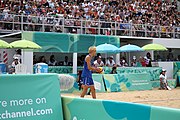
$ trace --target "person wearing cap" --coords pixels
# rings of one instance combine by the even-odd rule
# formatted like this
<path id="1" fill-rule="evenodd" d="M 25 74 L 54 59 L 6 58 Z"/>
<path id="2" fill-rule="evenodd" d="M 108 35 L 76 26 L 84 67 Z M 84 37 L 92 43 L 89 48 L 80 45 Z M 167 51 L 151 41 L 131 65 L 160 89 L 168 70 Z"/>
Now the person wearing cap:
<path id="1" fill-rule="evenodd" d="M 15 67 L 16 65 L 21 63 L 19 62 L 18 57 L 14 57 L 14 59 L 12 63 L 12 67 L 16 68 Z"/>
<path id="2" fill-rule="evenodd" d="M 160 89 L 163 89 L 168 90 L 167 78 L 166 73 L 166 69 L 162 69 L 162 70 L 159 77 L 160 81 Z"/>
<path id="3" fill-rule="evenodd" d="M 136 56 L 133 56 L 133 61 L 132 59 L 131 65 L 132 67 L 136 67 L 137 65 Z"/>
<path id="4" fill-rule="evenodd" d="M 117 64 L 117 66 L 122 67 L 127 67 L 128 65 L 126 61 L 126 58 L 124 57 L 123 56 Z"/>
<path id="5" fill-rule="evenodd" d="M 15 66 L 21 63 L 19 62 L 18 57 L 14 57 L 14 59 L 9 69 L 9 73 L 11 74 L 15 72 Z"/>
<path id="6" fill-rule="evenodd" d="M 98 56 L 97 60 L 94 61 L 94 66 L 97 67 L 103 67 L 104 65 L 104 64 L 101 58 L 103 57 L 99 56 Z"/>
<path id="7" fill-rule="evenodd" d="M 113 67 L 115 65 L 115 61 L 113 60 L 113 56 L 110 56 L 106 63 L 106 66 L 111 67 Z"/>

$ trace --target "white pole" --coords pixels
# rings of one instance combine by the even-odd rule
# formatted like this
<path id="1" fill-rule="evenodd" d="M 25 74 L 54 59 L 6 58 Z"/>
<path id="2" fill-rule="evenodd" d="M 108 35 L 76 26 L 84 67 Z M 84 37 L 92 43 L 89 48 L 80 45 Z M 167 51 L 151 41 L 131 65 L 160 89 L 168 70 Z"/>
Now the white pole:
<path id="1" fill-rule="evenodd" d="M 27 67 L 27 73 L 33 74 L 33 52 L 31 51 L 22 50 L 22 64 L 26 65 Z"/>
<path id="2" fill-rule="evenodd" d="M 73 53 L 73 74 L 77 74 L 77 53 Z"/>
<path id="3" fill-rule="evenodd" d="M 116 65 L 120 60 L 120 53 L 117 53 L 116 56 Z"/>

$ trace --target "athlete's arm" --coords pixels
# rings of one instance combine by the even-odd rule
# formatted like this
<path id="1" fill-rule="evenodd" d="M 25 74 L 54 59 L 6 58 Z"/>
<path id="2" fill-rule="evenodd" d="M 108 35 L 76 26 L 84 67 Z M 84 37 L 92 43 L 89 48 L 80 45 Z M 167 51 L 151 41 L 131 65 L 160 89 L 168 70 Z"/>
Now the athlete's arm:
<path id="1" fill-rule="evenodd" d="M 92 66 L 91 65 L 91 57 L 89 56 L 88 55 L 85 59 L 87 63 L 88 69 L 92 71 L 96 71 L 96 68 Z"/>

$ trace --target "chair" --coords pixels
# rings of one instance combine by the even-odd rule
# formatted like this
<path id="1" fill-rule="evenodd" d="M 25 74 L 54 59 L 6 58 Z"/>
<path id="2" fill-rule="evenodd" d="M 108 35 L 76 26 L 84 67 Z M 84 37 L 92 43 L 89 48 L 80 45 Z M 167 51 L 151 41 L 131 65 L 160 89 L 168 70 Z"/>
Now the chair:
<path id="1" fill-rule="evenodd" d="M 27 72 L 27 66 L 23 64 L 19 64 L 15 66 L 15 73 L 18 74 L 26 74 Z"/>

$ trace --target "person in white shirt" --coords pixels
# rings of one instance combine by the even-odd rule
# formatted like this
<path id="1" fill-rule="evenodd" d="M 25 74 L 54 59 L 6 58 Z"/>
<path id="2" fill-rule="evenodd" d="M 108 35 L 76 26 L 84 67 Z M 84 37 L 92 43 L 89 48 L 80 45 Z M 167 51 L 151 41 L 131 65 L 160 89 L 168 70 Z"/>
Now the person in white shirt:
<path id="1" fill-rule="evenodd" d="M 21 64 L 21 57 L 22 57 L 21 53 L 21 49 L 17 49 L 15 55 L 14 53 L 13 59 L 18 58 L 18 60 Z"/>
<path id="2" fill-rule="evenodd" d="M 65 59 L 63 64 L 64 66 L 68 66 L 69 61 L 68 60 L 68 56 L 65 56 Z"/>
<path id="3" fill-rule="evenodd" d="M 16 65 L 20 64 L 19 59 L 18 61 L 18 57 L 14 57 L 14 59 L 11 65 L 14 69 Z"/>
<path id="4" fill-rule="evenodd" d="M 166 69 L 162 69 L 162 71 L 159 77 L 160 79 L 160 89 L 164 89 L 167 90 L 171 88 L 168 86 L 166 73 Z"/>
<path id="5" fill-rule="evenodd" d="M 106 63 L 106 66 L 111 67 L 113 67 L 115 65 L 115 61 L 113 60 L 113 56 L 110 56 Z"/>
<path id="6" fill-rule="evenodd" d="M 14 59 L 9 69 L 9 73 L 11 74 L 15 73 L 15 67 L 16 65 L 21 64 L 18 59 L 18 57 L 14 57 Z"/>
<path id="7" fill-rule="evenodd" d="M 57 65 L 57 60 L 56 62 L 55 57 L 56 56 L 52 55 L 51 54 L 50 59 L 48 63 L 49 66 L 53 66 Z"/>
<path id="8" fill-rule="evenodd" d="M 102 62 L 101 56 L 98 56 L 97 60 L 94 61 L 94 66 L 97 67 L 103 67 L 104 65 L 103 60 Z"/>

